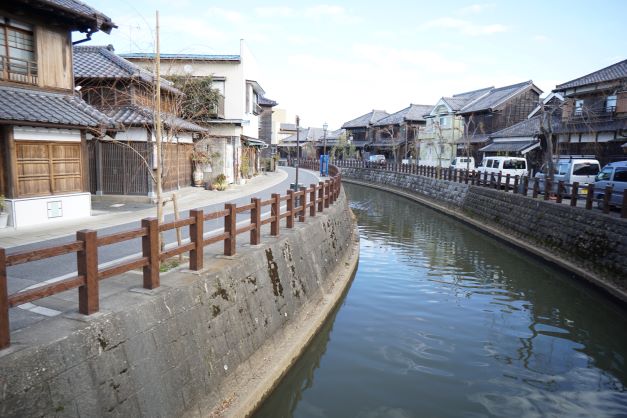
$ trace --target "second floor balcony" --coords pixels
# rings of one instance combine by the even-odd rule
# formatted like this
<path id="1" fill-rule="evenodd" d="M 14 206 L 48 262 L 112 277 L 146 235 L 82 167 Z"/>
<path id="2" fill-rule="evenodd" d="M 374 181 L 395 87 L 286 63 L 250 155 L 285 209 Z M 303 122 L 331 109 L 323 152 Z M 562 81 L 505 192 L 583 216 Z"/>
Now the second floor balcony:
<path id="1" fill-rule="evenodd" d="M 0 80 L 29 84 L 38 84 L 38 67 L 36 62 L 3 56 L 0 55 Z"/>

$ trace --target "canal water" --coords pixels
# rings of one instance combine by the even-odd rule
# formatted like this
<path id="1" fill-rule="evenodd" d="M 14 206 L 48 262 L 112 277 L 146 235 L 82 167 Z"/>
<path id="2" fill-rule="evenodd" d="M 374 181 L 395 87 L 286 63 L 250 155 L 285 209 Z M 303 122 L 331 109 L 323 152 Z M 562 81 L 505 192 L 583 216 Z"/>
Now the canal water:
<path id="1" fill-rule="evenodd" d="M 259 417 L 548 417 L 627 417 L 627 312 L 593 290 L 561 272 L 480 233 L 452 219 L 405 199 L 383 192 L 348 184 L 345 189 L 358 220 L 361 238 L 361 252 L 358 270 L 343 303 L 299 361 L 255 415 Z"/>

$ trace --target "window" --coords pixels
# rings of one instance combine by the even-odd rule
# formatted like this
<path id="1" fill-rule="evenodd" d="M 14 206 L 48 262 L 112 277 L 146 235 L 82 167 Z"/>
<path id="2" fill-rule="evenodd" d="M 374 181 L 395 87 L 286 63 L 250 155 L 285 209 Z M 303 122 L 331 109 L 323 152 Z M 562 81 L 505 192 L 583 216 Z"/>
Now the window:
<path id="1" fill-rule="evenodd" d="M 595 181 L 609 180 L 613 171 L 611 167 L 607 167 L 609 168 L 605 168 L 596 176 Z"/>
<path id="2" fill-rule="evenodd" d="M 608 96 L 606 100 L 606 104 L 605 109 L 606 113 L 611 113 L 615 112 L 616 108 L 617 100 L 617 96 L 615 95 L 611 95 L 613 96 Z"/>
<path id="3" fill-rule="evenodd" d="M 584 101 L 582 100 L 576 100 L 575 102 L 575 106 L 574 115 L 578 116 L 582 115 L 583 111 L 583 107 Z"/>
<path id="4" fill-rule="evenodd" d="M 440 127 L 446 127 L 447 125 L 447 120 L 448 120 L 447 116 L 441 116 L 440 115 L 439 120 Z"/>
<path id="5" fill-rule="evenodd" d="M 212 83 L 212 87 L 213 89 L 218 91 L 222 96 L 225 96 L 225 81 L 223 80 L 213 80 Z"/>
<path id="6" fill-rule="evenodd" d="M 627 168 L 621 167 L 617 167 L 614 174 L 614 181 L 617 182 L 627 182 Z"/>
<path id="7" fill-rule="evenodd" d="M 573 175 L 586 175 L 584 176 L 593 175 L 597 175 L 600 168 L 598 164 L 592 163 L 578 163 L 574 164 L 573 171 Z"/>
<path id="8" fill-rule="evenodd" d="M 35 55 L 33 29 L 31 25 L 21 23 L 11 19 L 0 17 L 0 79 L 33 84 L 37 84 L 37 65 L 35 61 Z"/>

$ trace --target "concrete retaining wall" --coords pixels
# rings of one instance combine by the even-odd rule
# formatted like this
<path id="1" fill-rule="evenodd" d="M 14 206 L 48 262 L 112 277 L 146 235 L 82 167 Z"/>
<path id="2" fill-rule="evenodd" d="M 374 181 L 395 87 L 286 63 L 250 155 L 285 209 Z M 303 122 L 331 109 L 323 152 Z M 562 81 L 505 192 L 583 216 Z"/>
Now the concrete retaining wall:
<path id="1" fill-rule="evenodd" d="M 348 284 L 358 256 L 354 223 L 343 192 L 334 206 L 290 231 L 282 227 L 279 239 L 264 236 L 262 246 L 243 246 L 233 258 L 208 254 L 205 264 L 208 268 L 201 272 L 176 272 L 162 276 L 162 286 L 153 292 L 137 288 L 101 299 L 101 313 L 87 317 L 77 314 L 61 316 L 13 335 L 13 345 L 0 353 L 0 417 L 42 416 L 139 416 L 156 417 L 230 415 L 246 414 L 267 392 L 295 358 L 337 302 Z M 135 274 L 134 282 L 139 283 L 142 277 Z"/>
<path id="2" fill-rule="evenodd" d="M 564 204 L 560 205 L 516 194 L 414 175 L 359 168 L 343 168 L 342 173 L 343 179 L 352 179 L 404 190 L 463 220 L 483 229 L 501 239 L 506 240 L 561 266 L 605 289 L 627 302 L 627 220 L 608 216 L 596 211 L 587 211 L 582 208 L 573 208 Z"/>

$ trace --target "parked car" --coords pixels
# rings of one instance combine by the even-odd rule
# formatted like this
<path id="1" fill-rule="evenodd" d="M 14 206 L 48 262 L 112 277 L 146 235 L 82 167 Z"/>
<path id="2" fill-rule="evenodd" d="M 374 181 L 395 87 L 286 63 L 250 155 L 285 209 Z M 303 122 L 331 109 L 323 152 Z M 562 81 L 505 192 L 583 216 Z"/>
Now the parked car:
<path id="1" fill-rule="evenodd" d="M 466 170 L 470 171 L 475 170 L 476 166 L 475 165 L 475 161 L 474 157 L 455 157 L 451 163 L 451 168 L 456 169 Z"/>
<path id="2" fill-rule="evenodd" d="M 621 161 L 608 164 L 599 172 L 595 179 L 594 186 L 594 196 L 597 201 L 598 207 L 603 208 L 603 202 L 606 186 L 612 186 L 612 194 L 609 200 L 609 206 L 622 207 L 623 199 L 623 194 L 627 186 L 627 161 Z"/>
<path id="3" fill-rule="evenodd" d="M 528 175 L 527 168 L 527 162 L 525 158 L 521 157 L 499 156 L 495 156 L 491 157 L 486 157 L 477 168 L 477 174 L 483 178 L 483 173 L 486 172 L 489 179 L 492 173 L 497 178 L 499 171 L 502 176 L 501 181 L 502 185 L 506 183 L 506 177 L 509 173 L 512 186 L 513 184 L 513 180 L 517 175 L 521 178 Z"/>
<path id="4" fill-rule="evenodd" d="M 369 162 L 385 163 L 386 161 L 386 159 L 384 155 L 373 155 L 369 156 Z"/>
<path id="5" fill-rule="evenodd" d="M 553 192 L 557 192 L 558 182 L 563 181 L 565 185 L 565 194 L 570 195 L 572 191 L 571 185 L 575 182 L 579 182 L 579 193 L 586 194 L 586 187 L 590 184 L 595 182 L 595 176 L 600 172 L 600 164 L 598 160 L 594 159 L 594 156 L 567 156 L 561 157 L 555 161 L 554 166 L 553 184 L 551 188 Z M 547 165 L 545 164 L 535 176 L 539 181 L 540 191 L 544 191 L 545 185 L 545 180 L 547 173 Z"/>

